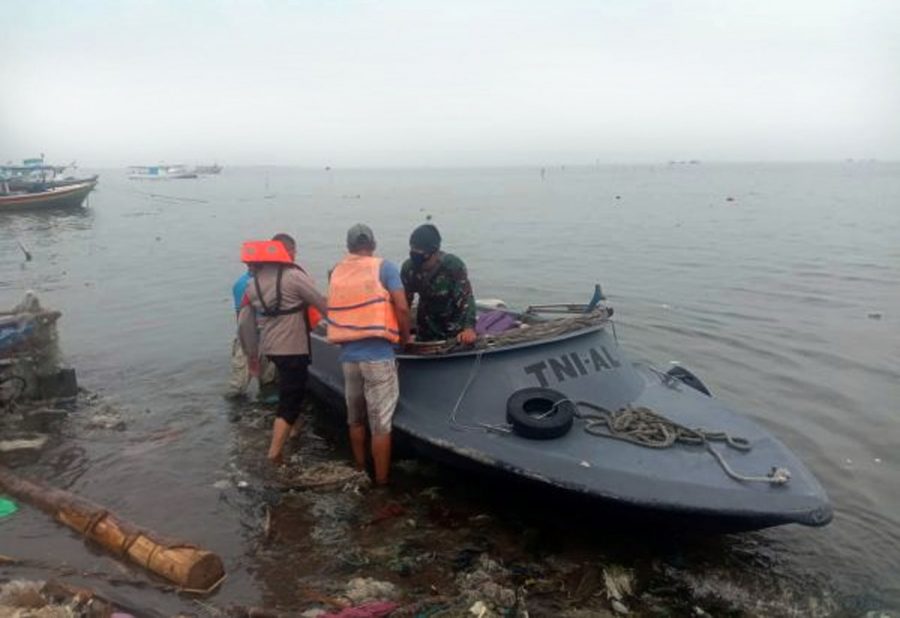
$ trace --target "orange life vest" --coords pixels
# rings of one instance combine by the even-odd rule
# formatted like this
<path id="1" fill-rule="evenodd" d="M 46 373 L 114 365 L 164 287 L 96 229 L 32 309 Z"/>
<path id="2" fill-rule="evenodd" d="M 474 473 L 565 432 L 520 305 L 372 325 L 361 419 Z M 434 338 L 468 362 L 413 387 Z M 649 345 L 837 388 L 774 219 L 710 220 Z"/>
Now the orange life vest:
<path id="1" fill-rule="evenodd" d="M 286 248 L 280 241 L 268 240 L 262 241 L 247 241 L 242 244 L 241 251 L 241 261 L 245 263 L 280 263 L 289 264 L 293 262 Z"/>
<path id="2" fill-rule="evenodd" d="M 273 240 L 265 240 L 261 241 L 247 241 L 242 244 L 241 251 L 241 261 L 248 264 L 276 263 L 282 265 L 288 265 L 304 270 L 300 266 L 295 264 L 282 242 Z M 257 280 L 254 276 L 254 281 L 258 298 L 263 308 L 261 314 L 268 317 L 274 317 L 305 311 L 305 318 L 310 330 L 315 329 L 323 317 L 315 307 L 302 303 L 295 307 L 287 308 L 281 308 L 281 282 L 283 271 L 280 266 L 276 282 L 276 305 L 273 309 L 266 306 Z"/>
<path id="3" fill-rule="evenodd" d="M 321 313 L 317 308 L 313 306 L 309 306 L 307 309 L 307 318 L 309 325 L 310 330 L 315 330 L 321 321 L 323 317 Z"/>
<path id="4" fill-rule="evenodd" d="M 374 337 L 382 338 L 394 343 L 399 342 L 399 326 L 390 293 L 380 282 L 380 271 L 383 260 L 379 258 L 349 254 L 333 270 L 329 283 L 327 333 L 328 340 L 333 343 L 344 343 Z"/>

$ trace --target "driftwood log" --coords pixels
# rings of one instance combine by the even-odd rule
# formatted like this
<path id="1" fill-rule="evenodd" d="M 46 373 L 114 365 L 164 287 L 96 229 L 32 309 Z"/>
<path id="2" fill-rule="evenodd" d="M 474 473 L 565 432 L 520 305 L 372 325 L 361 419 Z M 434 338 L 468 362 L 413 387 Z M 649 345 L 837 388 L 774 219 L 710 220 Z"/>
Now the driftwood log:
<path id="1" fill-rule="evenodd" d="M 118 517 L 101 506 L 67 492 L 21 478 L 7 468 L 0 466 L 0 489 L 15 497 L 40 509 L 120 558 L 125 558 L 176 584 L 186 591 L 198 593 L 212 592 L 225 577 L 223 561 L 214 553 L 184 542 L 165 539 Z"/>

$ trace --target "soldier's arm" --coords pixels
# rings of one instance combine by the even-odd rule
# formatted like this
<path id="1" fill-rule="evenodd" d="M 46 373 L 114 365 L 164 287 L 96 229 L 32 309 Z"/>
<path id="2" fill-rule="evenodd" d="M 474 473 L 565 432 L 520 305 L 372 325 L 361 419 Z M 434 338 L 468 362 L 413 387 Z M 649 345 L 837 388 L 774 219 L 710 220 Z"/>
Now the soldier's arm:
<path id="1" fill-rule="evenodd" d="M 410 261 L 406 260 L 401 267 L 401 278 L 407 303 L 407 307 L 411 307 L 413 302 L 415 291 L 413 288 L 412 274 Z"/>
<path id="2" fill-rule="evenodd" d="M 411 325 L 410 322 L 410 314 L 405 291 L 404 289 L 396 290 L 390 292 L 391 297 L 396 313 L 400 334 L 400 341 L 401 345 L 406 345 L 410 340 Z"/>
<path id="3" fill-rule="evenodd" d="M 467 274 L 467 270 L 464 263 L 460 260 L 460 266 L 457 275 L 457 284 L 455 287 L 455 304 L 458 309 L 458 319 L 460 324 L 463 329 L 474 329 L 476 322 L 476 305 L 473 290 Z"/>

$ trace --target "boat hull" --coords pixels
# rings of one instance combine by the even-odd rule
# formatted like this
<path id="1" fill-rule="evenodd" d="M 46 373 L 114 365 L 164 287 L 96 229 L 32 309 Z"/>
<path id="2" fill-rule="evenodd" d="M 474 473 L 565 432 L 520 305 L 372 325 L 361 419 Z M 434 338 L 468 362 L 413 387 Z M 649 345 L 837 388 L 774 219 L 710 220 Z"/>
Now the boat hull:
<path id="1" fill-rule="evenodd" d="M 75 186 L 88 182 L 97 181 L 99 176 L 95 175 L 94 176 L 83 178 L 54 179 L 45 181 L 14 178 L 7 181 L 8 188 L 14 192 L 19 191 L 37 193 L 48 189 Z"/>
<path id="2" fill-rule="evenodd" d="M 132 180 L 139 180 L 162 181 L 167 180 L 190 179 L 194 179 L 198 178 L 198 174 L 194 173 L 180 173 L 176 174 L 156 175 L 136 174 L 132 174 L 127 177 Z"/>
<path id="3" fill-rule="evenodd" d="M 752 529 L 790 523 L 818 526 L 829 522 L 833 514 L 824 490 L 799 459 L 758 424 L 676 380 L 669 379 L 649 367 L 634 364 L 624 356 L 608 327 L 595 327 L 547 340 L 483 352 L 429 357 L 400 356 L 401 398 L 393 421 L 396 434 L 410 442 L 417 452 L 449 464 L 513 480 L 517 483 L 625 509 L 718 522 L 721 529 Z M 739 481 L 729 478 L 714 457 L 703 448 L 680 445 L 665 449 L 653 449 L 588 434 L 579 418 L 567 434 L 552 440 L 533 440 L 505 431 L 507 399 L 517 390 L 530 387 L 551 388 L 574 400 L 590 401 L 613 411 L 627 405 L 645 406 L 685 426 L 727 431 L 750 441 L 753 449 L 744 453 L 718 444 L 714 446 L 729 466 L 740 473 L 765 476 L 772 467 L 787 468 L 793 477 L 783 486 Z M 312 388 L 333 401 L 342 399 L 343 381 L 337 349 L 318 335 L 313 336 Z"/>
<path id="4" fill-rule="evenodd" d="M 81 183 L 48 189 L 44 191 L 32 193 L 23 193 L 8 195 L 0 195 L 0 212 L 19 210 L 52 209 L 69 209 L 81 207 L 85 199 L 97 184 L 97 180 L 93 179 Z"/>

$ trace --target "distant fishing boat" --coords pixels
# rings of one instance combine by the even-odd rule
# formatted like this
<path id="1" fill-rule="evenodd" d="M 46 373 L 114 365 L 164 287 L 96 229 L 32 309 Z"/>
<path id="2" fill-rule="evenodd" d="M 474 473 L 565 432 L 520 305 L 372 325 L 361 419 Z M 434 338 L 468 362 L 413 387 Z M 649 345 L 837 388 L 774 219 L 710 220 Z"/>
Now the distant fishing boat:
<path id="1" fill-rule="evenodd" d="M 39 158 L 24 159 L 21 165 L 0 165 L 0 180 L 7 183 L 7 191 L 12 192 L 24 191 L 29 192 L 39 192 L 47 189 L 77 185 L 89 181 L 98 179 L 97 175 L 81 178 L 70 176 L 62 177 L 66 170 L 75 167 L 74 162 L 68 165 L 51 165 L 45 164 L 43 155 Z"/>
<path id="2" fill-rule="evenodd" d="M 204 175 L 213 175 L 220 174 L 223 168 L 219 164 L 214 164 L 210 166 L 198 166 L 193 169 L 197 174 Z"/>
<path id="3" fill-rule="evenodd" d="M 38 191 L 11 191 L 5 181 L 0 181 L 0 212 L 30 209 L 53 209 L 76 208 L 81 207 L 86 197 L 94 188 L 98 181 L 94 178 L 69 185 L 49 188 Z"/>
<path id="4" fill-rule="evenodd" d="M 188 179 L 197 178 L 198 174 L 184 165 L 177 165 L 136 166 L 129 167 L 129 173 L 128 178 L 136 180 L 157 180 Z"/>

